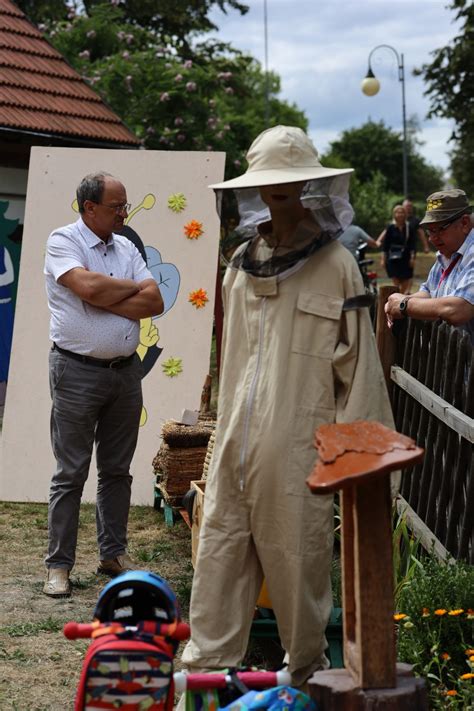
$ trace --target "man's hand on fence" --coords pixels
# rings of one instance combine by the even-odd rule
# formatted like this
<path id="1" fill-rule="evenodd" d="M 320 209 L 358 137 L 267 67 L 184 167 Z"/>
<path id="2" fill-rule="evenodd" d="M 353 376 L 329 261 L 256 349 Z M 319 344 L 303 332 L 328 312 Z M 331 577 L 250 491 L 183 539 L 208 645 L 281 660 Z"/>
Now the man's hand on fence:
<path id="1" fill-rule="evenodd" d="M 393 322 L 394 320 L 403 318 L 403 315 L 400 311 L 400 302 L 407 297 L 406 295 L 399 293 L 394 293 L 389 296 L 384 308 L 385 311 L 387 324 L 389 328 L 392 328 Z"/>

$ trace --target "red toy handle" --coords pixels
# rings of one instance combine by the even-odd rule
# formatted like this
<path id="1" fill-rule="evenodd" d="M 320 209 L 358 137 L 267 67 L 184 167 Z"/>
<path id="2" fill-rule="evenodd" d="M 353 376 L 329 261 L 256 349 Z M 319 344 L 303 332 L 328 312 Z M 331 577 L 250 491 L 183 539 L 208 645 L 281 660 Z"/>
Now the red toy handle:
<path id="1" fill-rule="evenodd" d="M 97 624 L 84 624 L 71 621 L 65 624 L 63 630 L 64 636 L 68 639 L 73 640 L 81 638 L 90 638 L 93 631 L 100 626 Z"/>
<path id="2" fill-rule="evenodd" d="M 178 672 L 174 674 L 175 687 L 176 693 L 181 693 L 187 690 L 195 691 L 196 690 L 225 688 L 231 681 L 230 675 L 223 673 L 188 673 Z M 289 686 L 291 683 L 291 675 L 285 670 L 274 672 L 237 672 L 237 677 L 247 686 L 254 689 L 267 688 L 275 686 L 284 685 Z"/>
<path id="3" fill-rule="evenodd" d="M 66 638 L 72 640 L 83 638 L 90 638 L 94 632 L 102 629 L 106 629 L 112 633 L 130 630 L 136 632 L 139 628 L 120 625 L 119 623 L 100 623 L 98 622 L 86 624 L 74 622 L 69 622 L 64 625 L 63 632 Z M 159 624 L 159 631 L 155 631 L 154 633 L 180 641 L 188 639 L 190 635 L 190 629 L 188 624 L 183 622 L 173 624 L 163 623 Z M 153 627 L 155 623 L 149 623 Z"/>

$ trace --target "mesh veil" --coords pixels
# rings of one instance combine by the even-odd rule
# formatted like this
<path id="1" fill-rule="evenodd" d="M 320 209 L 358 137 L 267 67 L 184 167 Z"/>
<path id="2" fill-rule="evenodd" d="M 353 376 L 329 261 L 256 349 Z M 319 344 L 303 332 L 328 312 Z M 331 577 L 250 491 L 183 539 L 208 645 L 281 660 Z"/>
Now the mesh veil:
<path id="1" fill-rule="evenodd" d="M 348 200 L 349 173 L 336 176 L 311 180 L 306 183 L 301 196 L 301 202 L 306 210 L 307 217 L 302 221 L 296 230 L 291 248 L 271 247 L 271 240 L 266 239 L 271 232 L 271 218 L 269 209 L 261 198 L 258 188 L 216 190 L 218 212 L 222 217 L 238 210 L 239 221 L 237 226 L 222 243 L 222 252 L 225 263 L 232 269 L 241 269 L 256 276 L 267 277 L 280 274 L 312 254 L 330 241 L 337 238 L 352 222 L 353 210 Z"/>

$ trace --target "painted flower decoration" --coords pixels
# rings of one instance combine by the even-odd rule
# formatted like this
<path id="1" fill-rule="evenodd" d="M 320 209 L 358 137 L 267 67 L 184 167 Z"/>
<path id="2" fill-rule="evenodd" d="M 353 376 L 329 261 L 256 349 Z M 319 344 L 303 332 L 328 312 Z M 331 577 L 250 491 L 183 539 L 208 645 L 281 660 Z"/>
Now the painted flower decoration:
<path id="1" fill-rule="evenodd" d="M 186 205 L 186 196 L 182 193 L 176 193 L 169 196 L 168 201 L 168 206 L 172 211 L 177 213 L 181 212 L 185 209 Z"/>
<path id="2" fill-rule="evenodd" d="M 393 619 L 396 621 L 400 621 L 408 617 L 407 616 L 407 615 L 403 613 L 398 613 L 393 615 Z"/>
<path id="3" fill-rule="evenodd" d="M 171 357 L 162 363 L 162 367 L 164 372 L 166 376 L 171 377 L 175 377 L 183 371 L 182 364 L 182 359 L 178 358 Z"/>
<path id="4" fill-rule="evenodd" d="M 202 236 L 203 232 L 203 228 L 202 223 L 196 220 L 192 220 L 186 224 L 185 223 L 184 230 L 185 235 L 189 240 L 198 239 Z"/>
<path id="5" fill-rule="evenodd" d="M 188 301 L 194 305 L 198 309 L 203 308 L 209 300 L 207 295 L 207 291 L 201 288 L 200 289 L 193 291 L 189 293 Z"/>
<path id="6" fill-rule="evenodd" d="M 434 611 L 434 613 L 435 615 L 440 617 L 446 615 L 447 610 L 445 609 L 438 609 Z"/>

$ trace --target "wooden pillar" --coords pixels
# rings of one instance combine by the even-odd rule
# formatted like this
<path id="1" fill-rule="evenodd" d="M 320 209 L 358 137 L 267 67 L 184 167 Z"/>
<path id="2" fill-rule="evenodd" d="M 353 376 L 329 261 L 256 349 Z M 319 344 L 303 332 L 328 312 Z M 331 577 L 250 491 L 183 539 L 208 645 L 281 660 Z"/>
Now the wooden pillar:
<path id="1" fill-rule="evenodd" d="M 395 293 L 399 290 L 393 286 L 382 286 L 379 290 L 377 305 L 376 334 L 376 340 L 378 351 L 382 366 L 388 391 L 391 393 L 391 387 L 390 370 L 395 361 L 395 354 L 396 342 L 392 332 L 387 324 L 384 309 L 385 304 L 390 294 Z"/>
<path id="2" fill-rule="evenodd" d="M 423 452 L 412 440 L 376 422 L 359 422 L 325 425 L 316 430 L 315 443 L 319 456 L 316 466 L 306 482 L 314 494 L 326 494 L 340 490 L 342 505 L 342 553 L 344 669 L 315 673 L 308 682 L 310 693 L 324 711 L 427 711 L 423 680 L 415 679 L 408 668 L 397 665 L 394 620 L 390 472 L 421 460 Z"/>

